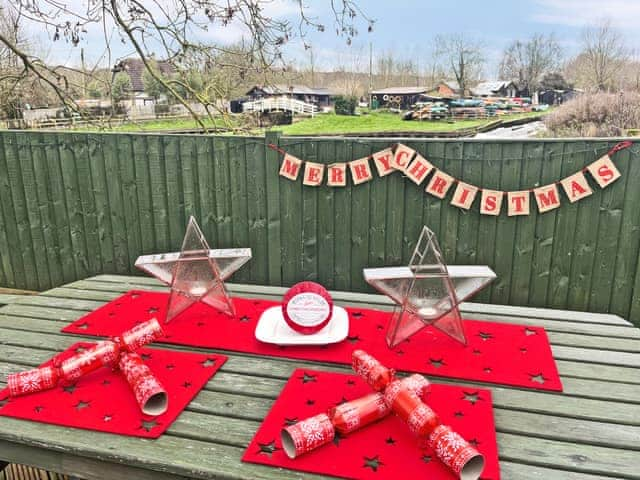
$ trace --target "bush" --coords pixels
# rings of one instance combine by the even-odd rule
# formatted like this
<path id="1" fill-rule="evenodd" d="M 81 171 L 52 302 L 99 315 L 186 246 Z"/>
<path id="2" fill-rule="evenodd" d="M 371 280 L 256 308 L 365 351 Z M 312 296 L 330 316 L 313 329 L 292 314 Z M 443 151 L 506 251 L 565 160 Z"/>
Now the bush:
<path id="1" fill-rule="evenodd" d="M 640 93 L 621 93 L 616 94 L 604 93 L 584 94 L 563 104 L 545 118 L 545 124 L 548 130 L 548 136 L 573 137 L 604 137 L 629 135 L 629 130 L 640 127 Z"/>
<path id="2" fill-rule="evenodd" d="M 355 112 L 358 101 L 355 96 L 337 96 L 335 99 L 334 107 L 336 115 L 355 115 Z"/>

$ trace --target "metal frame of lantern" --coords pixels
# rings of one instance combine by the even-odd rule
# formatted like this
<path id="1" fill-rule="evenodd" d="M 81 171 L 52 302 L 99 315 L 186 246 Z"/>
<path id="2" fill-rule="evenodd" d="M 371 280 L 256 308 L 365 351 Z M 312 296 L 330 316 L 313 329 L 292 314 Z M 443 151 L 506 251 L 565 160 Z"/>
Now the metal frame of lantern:
<path id="1" fill-rule="evenodd" d="M 458 309 L 458 305 L 479 291 L 496 278 L 495 273 L 487 266 L 446 266 L 435 235 L 426 225 L 421 233 L 408 266 L 398 267 L 369 268 L 363 270 L 365 281 L 382 293 L 390 297 L 396 304 L 386 334 L 386 340 L 389 347 L 393 348 L 427 326 L 432 325 L 461 343 L 466 344 L 463 322 Z"/>
<path id="2" fill-rule="evenodd" d="M 202 302 L 227 315 L 235 316 L 235 308 L 223 282 L 252 258 L 251 248 L 219 249 L 211 249 L 193 215 L 189 220 L 180 252 L 140 256 L 135 263 L 136 267 L 150 274 L 171 287 L 165 322 L 170 321 L 196 302 Z"/>

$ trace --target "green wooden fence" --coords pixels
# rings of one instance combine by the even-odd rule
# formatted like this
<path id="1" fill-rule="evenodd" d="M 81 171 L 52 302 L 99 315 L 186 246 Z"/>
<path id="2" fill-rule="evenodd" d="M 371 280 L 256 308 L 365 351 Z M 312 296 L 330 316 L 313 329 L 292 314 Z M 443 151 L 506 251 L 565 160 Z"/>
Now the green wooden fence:
<path id="1" fill-rule="evenodd" d="M 280 154 L 266 147 L 271 141 L 303 159 L 323 163 L 352 160 L 390 145 L 388 139 L 269 137 L 229 137 L 127 134 L 2 132 L 0 136 L 0 286 L 41 290 L 99 273 L 134 273 L 133 262 L 142 253 L 173 251 L 179 248 L 188 216 L 195 215 L 213 247 L 252 247 L 254 259 L 233 277 L 233 281 L 287 286 L 303 279 L 318 280 L 331 289 L 367 291 L 361 272 L 363 267 L 406 263 L 423 223 L 435 230 L 449 264 L 489 264 L 498 274 L 497 282 L 477 297 L 476 301 L 616 313 L 640 321 L 640 187 L 640 165 L 637 146 L 616 154 L 615 161 L 624 176 L 604 191 L 594 185 L 594 195 L 572 205 L 563 197 L 562 207 L 548 213 L 524 217 L 480 216 L 476 203 L 468 213 L 431 196 L 398 173 L 357 186 L 344 188 L 306 187 L 278 176 Z M 469 183 L 492 189 L 519 190 L 546 184 L 577 171 L 607 151 L 616 141 L 559 140 L 406 140 L 439 168 Z"/>

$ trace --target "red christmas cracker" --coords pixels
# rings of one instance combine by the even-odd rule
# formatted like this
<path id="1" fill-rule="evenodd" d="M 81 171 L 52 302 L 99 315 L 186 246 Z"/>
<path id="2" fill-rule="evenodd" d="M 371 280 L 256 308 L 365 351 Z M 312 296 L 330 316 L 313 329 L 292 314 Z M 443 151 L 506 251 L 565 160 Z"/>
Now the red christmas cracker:
<path id="1" fill-rule="evenodd" d="M 155 318 L 140 324 L 112 340 L 107 340 L 96 343 L 92 348 L 71 357 L 61 362 L 54 358 L 52 365 L 9 375 L 7 379 L 8 392 L 10 397 L 33 393 L 53 388 L 61 383 L 70 383 L 85 375 L 102 367 L 115 365 L 122 351 L 127 352 L 133 352 L 142 346 L 152 342 L 164 335 L 159 322 Z"/>
<path id="2" fill-rule="evenodd" d="M 336 431 L 342 434 L 348 434 L 385 417 L 389 415 L 392 410 L 385 402 L 384 395 L 378 391 L 339 405 L 330 409 L 328 414 L 320 414 L 284 428 L 281 433 L 282 442 L 285 452 L 290 458 L 294 458 L 330 442 L 334 437 Z M 428 380 L 420 375 L 415 374 L 397 382 L 414 395 L 424 396 L 428 393 L 430 386 Z"/>
<path id="3" fill-rule="evenodd" d="M 118 365 L 132 389 L 142 412 L 146 414 L 155 416 L 163 414 L 168 409 L 168 399 L 167 392 L 142 359 L 137 353 L 123 353 L 120 358 Z"/>
<path id="4" fill-rule="evenodd" d="M 481 474 L 484 467 L 484 457 L 475 448 L 449 427 L 441 424 L 438 416 L 415 392 L 409 389 L 398 380 L 392 380 L 386 383 L 385 367 L 372 357 L 361 350 L 353 351 L 353 369 L 366 380 L 369 385 L 376 389 L 383 385 L 383 393 L 385 404 L 407 424 L 410 430 L 422 440 L 426 439 L 427 443 L 434 451 L 437 457 L 463 480 L 477 480 Z"/>
<path id="5" fill-rule="evenodd" d="M 471 445 L 467 441 L 448 426 L 444 425 L 440 425 L 433 430 L 428 439 L 428 444 L 434 451 L 437 457 L 463 480 L 471 480 L 479 478 L 484 468 L 484 457 Z"/>
<path id="6" fill-rule="evenodd" d="M 352 366 L 355 372 L 359 374 L 375 391 L 383 391 L 391 381 L 394 374 L 393 370 L 386 368 L 376 359 L 362 350 L 354 350 L 352 356 Z"/>
<path id="7" fill-rule="evenodd" d="M 326 414 L 319 414 L 287 427 L 283 429 L 281 435 L 283 448 L 286 454 L 291 458 L 295 458 L 303 454 L 315 449 L 332 441 L 335 435 L 335 429 L 329 418 Z"/>

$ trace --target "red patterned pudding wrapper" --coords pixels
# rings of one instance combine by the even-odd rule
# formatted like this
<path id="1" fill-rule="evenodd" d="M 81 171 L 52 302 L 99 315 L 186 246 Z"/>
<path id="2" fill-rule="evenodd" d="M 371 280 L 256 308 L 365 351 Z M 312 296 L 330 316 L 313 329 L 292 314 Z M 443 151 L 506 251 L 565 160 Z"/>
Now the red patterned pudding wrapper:
<path id="1" fill-rule="evenodd" d="M 134 352 L 143 346 L 148 344 L 164 336 L 164 332 L 160 324 L 156 318 L 153 318 L 145 322 L 139 324 L 133 327 L 119 336 L 114 338 L 113 340 L 120 344 L 122 350 L 129 352 Z"/>
<path id="2" fill-rule="evenodd" d="M 149 368 L 137 353 L 123 353 L 120 358 L 119 363 L 119 367 L 134 392 L 137 402 L 142 412 L 147 415 L 156 416 L 166 412 L 168 405 L 168 396 L 164 388 L 157 379 Z"/>
<path id="3" fill-rule="evenodd" d="M 376 391 L 382 391 L 387 387 L 393 378 L 394 371 L 385 367 L 376 359 L 362 350 L 354 350 L 352 354 L 352 369 L 359 375 Z"/>
<path id="4" fill-rule="evenodd" d="M 427 437 L 440 423 L 438 415 L 418 397 L 416 393 L 406 388 L 401 381 L 395 380 L 385 389 L 384 396 L 385 403 L 404 421 L 408 424 L 410 430 L 416 435 L 420 437 Z"/>
<path id="5" fill-rule="evenodd" d="M 282 314 L 287 324 L 294 330 L 303 334 L 313 334 L 323 329 L 329 322 L 332 316 L 333 310 L 333 305 L 332 298 L 324 287 L 314 282 L 307 281 L 301 282 L 291 287 L 284 295 L 282 305 Z"/>
<path id="6" fill-rule="evenodd" d="M 359 398 L 355 400 L 343 403 L 331 409 L 328 414 L 332 423 L 337 431 L 342 434 L 348 434 L 389 415 L 391 410 L 385 403 L 383 394 L 376 392 Z"/>
<path id="7" fill-rule="evenodd" d="M 470 444 L 462 437 L 448 426 L 444 425 L 440 425 L 433 430 L 428 439 L 428 444 L 433 450 L 438 458 L 448 467 L 459 476 L 461 480 L 477 480 L 480 476 L 484 468 L 484 457 Z"/>
<path id="8" fill-rule="evenodd" d="M 335 429 L 329 418 L 326 414 L 319 414 L 284 428 L 281 433 L 281 440 L 283 449 L 289 458 L 295 458 L 303 454 L 313 450 L 332 441 L 335 435 Z"/>

